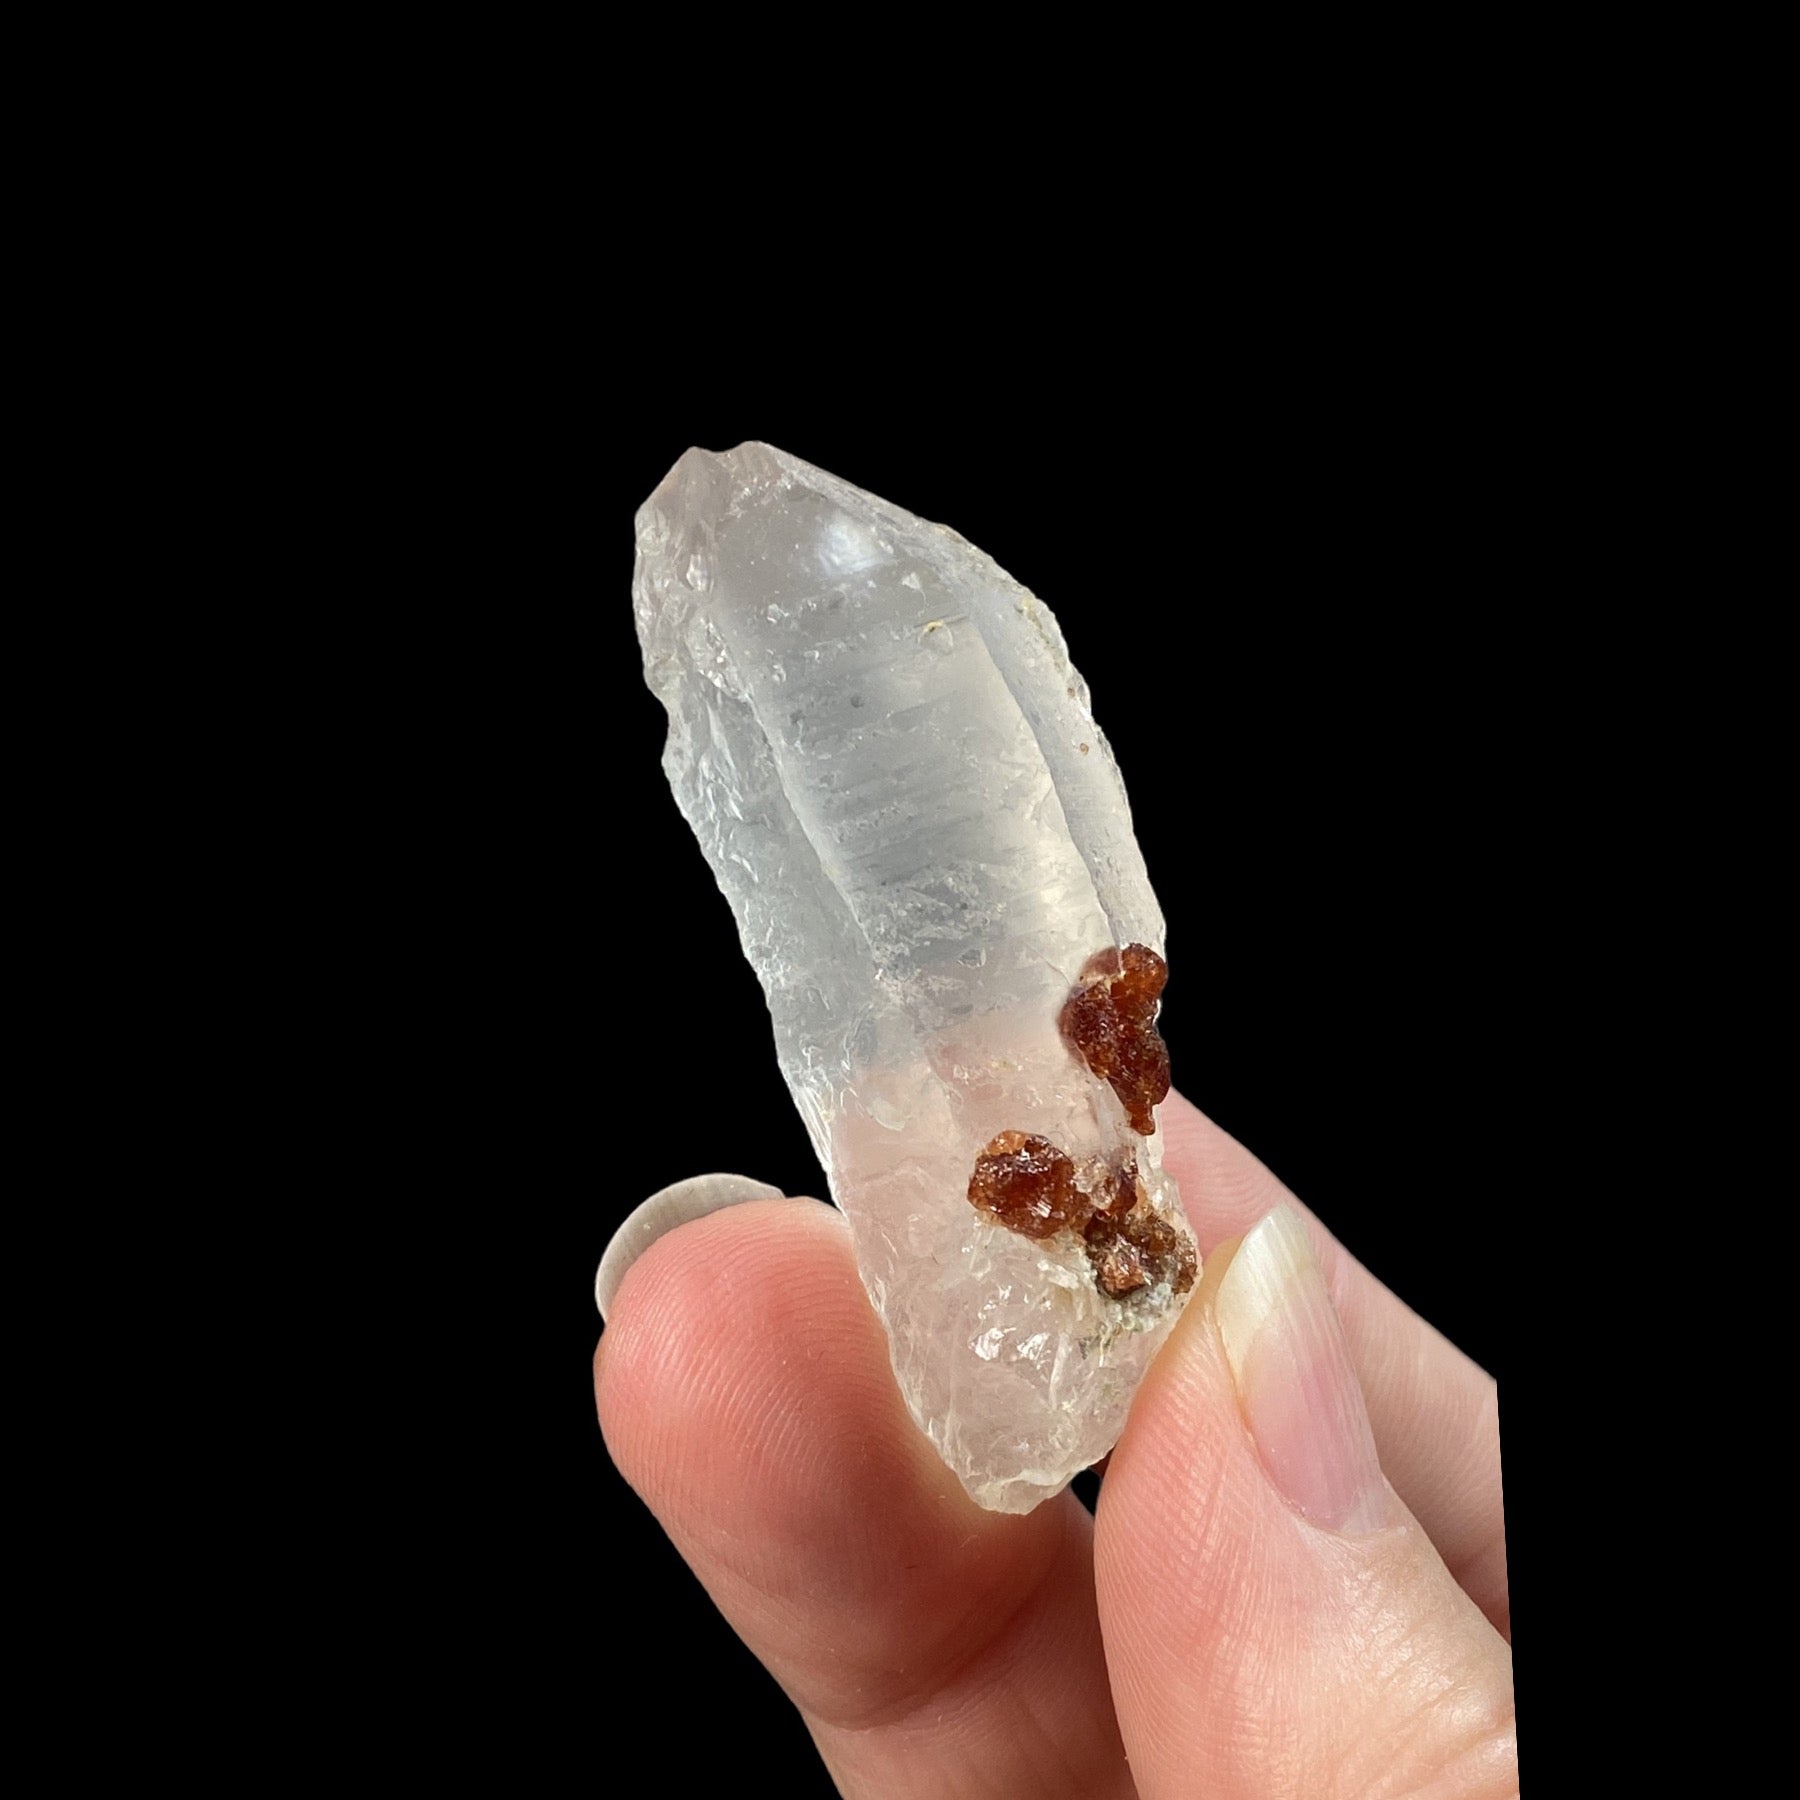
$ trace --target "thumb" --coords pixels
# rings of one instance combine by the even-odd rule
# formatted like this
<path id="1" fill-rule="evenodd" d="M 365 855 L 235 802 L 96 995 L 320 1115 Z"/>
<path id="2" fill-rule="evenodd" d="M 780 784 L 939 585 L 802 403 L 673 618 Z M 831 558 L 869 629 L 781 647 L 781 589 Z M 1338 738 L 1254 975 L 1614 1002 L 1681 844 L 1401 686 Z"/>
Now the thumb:
<path id="1" fill-rule="evenodd" d="M 1366 1800 L 1397 1794 L 1444 1800 L 1497 1800 L 1517 1793 L 1510 1652 L 1382 1476 L 1361 1393 L 1330 1296 L 1299 1213 L 1282 1206 L 1209 1260 L 1203 1285 L 1149 1372 L 1108 1469 L 1097 1520 L 1096 1572 L 1109 1675 L 1133 1772 L 1144 1800 L 1204 1793 L 1211 1800 Z"/>

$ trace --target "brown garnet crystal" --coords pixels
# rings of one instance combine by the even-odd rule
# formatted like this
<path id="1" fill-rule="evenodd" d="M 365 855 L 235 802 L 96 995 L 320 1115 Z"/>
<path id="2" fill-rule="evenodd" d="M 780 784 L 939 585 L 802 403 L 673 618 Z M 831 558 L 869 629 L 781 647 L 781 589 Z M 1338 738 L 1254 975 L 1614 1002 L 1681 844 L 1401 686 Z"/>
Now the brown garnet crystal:
<path id="1" fill-rule="evenodd" d="M 1098 1289 L 1118 1300 L 1165 1282 L 1177 1296 L 1191 1289 L 1197 1273 L 1197 1257 L 1189 1236 L 1154 1212 L 1141 1186 L 1135 1155 L 1115 1169 L 1096 1164 L 1085 1177 L 1093 1191 L 1082 1191 L 1074 1162 L 1046 1138 L 1009 1129 L 995 1137 L 978 1156 L 968 1190 L 970 1202 L 1008 1228 L 1032 1239 L 1046 1239 L 1067 1226 L 1080 1232 Z"/>
<path id="2" fill-rule="evenodd" d="M 1091 1204 L 1076 1185 L 1074 1162 L 1046 1138 L 1009 1129 L 998 1134 L 978 1156 L 967 1192 L 971 1203 L 1017 1233 L 1033 1239 L 1046 1238 L 1083 1217 Z"/>
<path id="3" fill-rule="evenodd" d="M 1128 1155 L 1120 1168 L 1109 1172 L 1103 1189 L 1104 1199 L 1097 1196 L 1096 1212 L 1101 1216 L 1122 1217 L 1136 1207 L 1142 1197 L 1135 1155 Z"/>
<path id="4" fill-rule="evenodd" d="M 1197 1258 L 1190 1240 L 1145 1205 L 1122 1217 L 1107 1213 L 1097 1214 L 1087 1225 L 1084 1237 L 1099 1289 L 1116 1299 L 1167 1279 L 1174 1294 L 1186 1293 L 1192 1286 L 1197 1272 Z"/>
<path id="5" fill-rule="evenodd" d="M 1167 980 L 1167 967 L 1162 957 L 1143 944 L 1131 944 L 1122 951 L 1112 947 L 1095 955 L 1083 970 L 1081 981 L 1064 1005 L 1060 1018 L 1061 1033 L 1095 1075 L 1107 1081 L 1124 1107 L 1133 1129 L 1146 1137 L 1155 1131 L 1153 1108 L 1165 1098 L 1171 1085 L 1168 1051 L 1154 1024 L 1158 1002 Z"/>

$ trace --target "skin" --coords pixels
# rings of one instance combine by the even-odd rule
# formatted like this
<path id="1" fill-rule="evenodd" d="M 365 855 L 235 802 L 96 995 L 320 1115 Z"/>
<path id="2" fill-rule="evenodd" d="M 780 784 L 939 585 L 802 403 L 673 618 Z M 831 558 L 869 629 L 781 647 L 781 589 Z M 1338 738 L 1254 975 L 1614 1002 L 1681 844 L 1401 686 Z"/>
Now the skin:
<path id="1" fill-rule="evenodd" d="M 622 1281 L 594 1362 L 599 1418 L 610 1452 L 737 1631 L 798 1707 L 841 1792 L 852 1800 L 1113 1800 L 1378 1800 L 1497 1800 L 1518 1794 L 1496 1400 L 1493 1381 L 1356 1263 L 1253 1156 L 1173 1093 L 1161 1111 L 1167 1151 L 1208 1264 L 1199 1290 L 1151 1368 L 1108 1466 L 1095 1518 L 1067 1491 L 1021 1519 L 978 1510 L 911 1422 L 892 1382 L 883 1334 L 861 1291 L 842 1217 L 811 1200 L 757 1200 L 681 1226 L 649 1247 Z M 1239 1238 L 1283 1203 L 1299 1209 L 1331 1295 L 1394 1502 L 1384 1528 L 1351 1536 L 1325 1529 L 1295 1511 L 1258 1454 L 1213 1307 Z"/>

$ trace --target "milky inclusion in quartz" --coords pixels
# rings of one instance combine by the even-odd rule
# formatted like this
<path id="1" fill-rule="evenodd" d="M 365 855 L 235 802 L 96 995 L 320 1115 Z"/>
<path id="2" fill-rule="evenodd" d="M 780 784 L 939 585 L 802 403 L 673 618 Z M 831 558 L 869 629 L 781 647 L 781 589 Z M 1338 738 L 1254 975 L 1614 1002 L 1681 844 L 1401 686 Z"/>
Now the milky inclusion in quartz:
<path id="1" fill-rule="evenodd" d="M 1193 1287 L 1194 1250 L 1141 1080 L 1130 1090 L 1117 1062 L 1155 1063 L 1140 1039 L 1160 993 L 1164 924 L 1133 834 L 1121 778 L 1047 608 L 967 541 L 765 444 L 686 453 L 639 512 L 635 604 L 648 681 L 671 716 L 663 767 L 726 896 L 769 1002 L 780 1064 L 850 1228 L 864 1285 L 888 1332 L 895 1375 L 914 1418 L 981 1506 L 1027 1512 L 1114 1445 L 1136 1385 Z"/>

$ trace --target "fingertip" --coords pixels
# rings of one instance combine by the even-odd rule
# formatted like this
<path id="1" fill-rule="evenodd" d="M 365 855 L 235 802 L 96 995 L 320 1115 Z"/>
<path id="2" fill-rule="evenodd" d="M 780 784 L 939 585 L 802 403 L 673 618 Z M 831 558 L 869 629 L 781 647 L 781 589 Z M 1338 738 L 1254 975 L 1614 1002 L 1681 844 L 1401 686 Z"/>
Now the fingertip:
<path id="1" fill-rule="evenodd" d="M 628 1479 L 646 1433 L 667 1437 L 693 1412 L 709 1416 L 716 1400 L 731 1387 L 733 1370 L 757 1361 L 770 1345 L 783 1342 L 796 1313 L 841 1297 L 849 1248 L 841 1215 L 814 1199 L 785 1197 L 771 1190 L 731 1200 L 647 1236 L 614 1282 L 595 1359 L 597 1403 L 608 1446 Z"/>
<path id="2" fill-rule="evenodd" d="M 669 1185 L 643 1200 L 617 1227 L 600 1258 L 595 1281 L 595 1302 L 604 1322 L 627 1272 L 655 1242 L 682 1226 L 731 1206 L 757 1200 L 783 1197 L 780 1189 L 742 1175 L 719 1172 L 690 1177 Z"/>
<path id="3" fill-rule="evenodd" d="M 1416 1743 L 1393 1762 L 1422 1788 L 1427 1776 L 1485 1755 L 1510 1718 L 1510 1673 L 1502 1645 L 1447 1574 L 1430 1541 L 1381 1479 L 1355 1379 L 1307 1230 L 1297 1214 L 1277 1207 L 1240 1238 L 1211 1251 L 1199 1289 L 1143 1382 L 1111 1465 L 1096 1535 L 1096 1586 L 1127 1746 L 1143 1781 L 1179 1791 L 1198 1776 L 1228 1792 L 1257 1791 L 1274 1754 L 1309 1782 L 1353 1767 L 1372 1777 L 1408 1717 L 1424 1720 Z M 1435 1693 L 1454 1687 L 1469 1697 L 1461 1713 L 1434 1711 Z"/>

